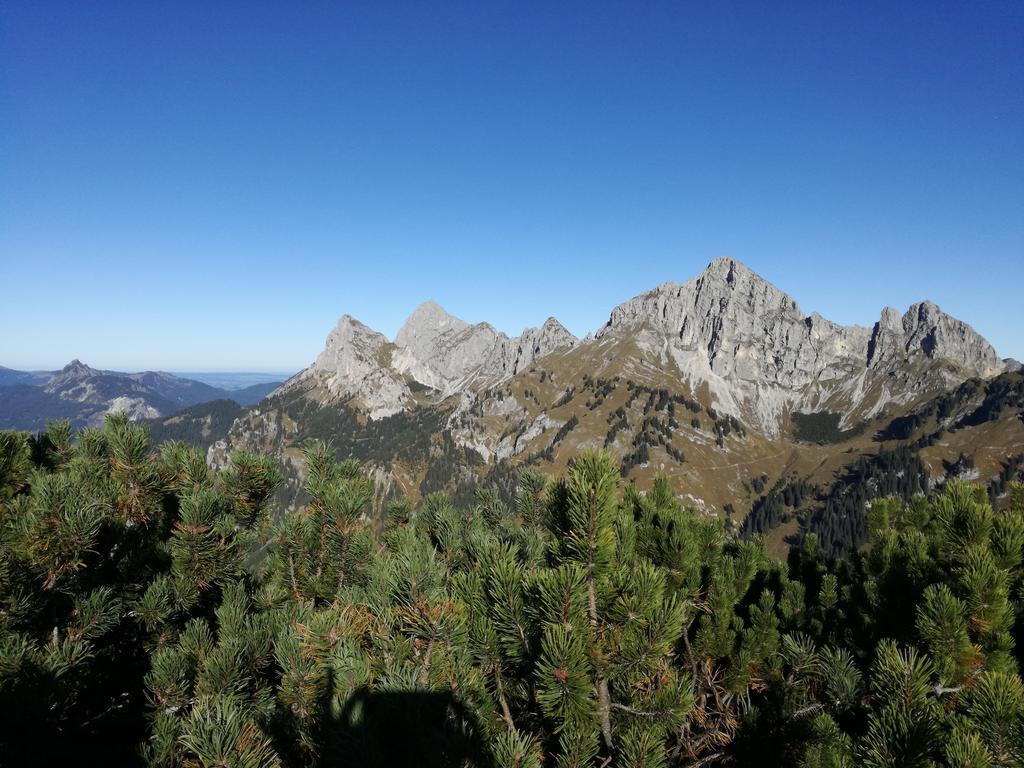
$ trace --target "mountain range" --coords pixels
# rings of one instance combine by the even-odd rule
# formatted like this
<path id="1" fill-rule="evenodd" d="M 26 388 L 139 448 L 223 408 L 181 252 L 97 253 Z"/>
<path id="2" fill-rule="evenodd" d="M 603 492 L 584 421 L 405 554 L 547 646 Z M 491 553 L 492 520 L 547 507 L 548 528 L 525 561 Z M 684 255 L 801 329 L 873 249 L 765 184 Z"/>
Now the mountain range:
<path id="1" fill-rule="evenodd" d="M 231 400 L 240 405 L 250 405 L 259 401 L 278 386 L 280 382 L 261 383 L 238 389 L 224 389 L 164 372 L 123 373 L 93 369 L 76 359 L 57 372 L 27 372 L 0 367 L 0 428 L 36 431 L 43 429 L 48 421 L 67 418 L 75 428 L 100 425 L 106 413 L 124 412 L 133 420 L 158 418 L 201 403 L 219 400 Z"/>
<path id="2" fill-rule="evenodd" d="M 988 480 L 1002 476 L 1024 450 L 1023 378 L 1015 361 L 1002 361 L 989 343 L 965 323 L 925 300 L 902 311 L 885 307 L 872 327 L 845 326 L 803 311 L 792 298 L 734 259 L 715 259 L 699 275 L 683 283 L 667 282 L 612 309 L 605 326 L 579 340 L 553 318 L 512 338 L 486 323 L 468 324 L 429 300 L 415 310 L 392 339 L 343 314 L 316 360 L 257 405 L 239 413 L 225 436 L 209 444 L 208 461 L 221 466 L 239 446 L 277 455 L 290 479 L 282 497 L 291 504 L 299 498 L 303 446 L 311 437 L 329 440 L 341 456 L 358 459 L 373 470 L 382 500 L 395 492 L 416 498 L 438 490 L 471 495 L 481 479 L 507 489 L 519 468 L 526 465 L 558 471 L 585 446 L 605 447 L 620 456 L 623 475 L 644 485 L 656 474 L 667 475 L 680 495 L 709 513 L 731 517 L 737 529 L 768 533 L 780 540 L 816 528 L 839 545 L 857 540 L 867 499 L 892 485 L 909 495 L 955 472 Z M 821 517 L 830 502 L 834 519 Z"/>
<path id="3" fill-rule="evenodd" d="M 1016 360 L 1003 360 L 973 328 L 926 300 L 901 311 L 884 307 L 871 327 L 840 325 L 816 313 L 805 314 L 793 299 L 735 259 L 716 259 L 690 281 L 665 283 L 611 309 L 606 324 L 580 340 L 553 317 L 512 337 L 485 323 L 468 323 L 429 300 L 413 311 L 392 340 L 346 314 L 328 334 L 323 350 L 309 366 L 283 383 L 266 381 L 231 390 L 163 372 L 122 373 L 96 370 L 76 360 L 58 372 L 26 372 L 0 368 L 0 428 L 39 430 L 51 419 L 69 418 L 76 427 L 95 425 L 116 410 L 149 424 L 154 445 L 173 438 L 200 445 L 212 466 L 224 466 L 239 447 L 276 456 L 287 478 L 278 495 L 282 510 L 302 502 L 303 450 L 311 439 L 327 440 L 341 458 L 354 458 L 367 467 L 377 483 L 376 513 L 396 494 L 415 499 L 443 490 L 466 500 L 488 484 L 510 499 L 517 472 L 528 466 L 558 473 L 585 447 L 605 448 L 619 456 L 621 474 L 643 488 L 663 474 L 686 503 L 728 519 L 736 535 L 764 534 L 777 551 L 812 532 L 833 552 L 857 545 L 866 536 L 866 510 L 875 496 L 894 494 L 908 497 L 956 475 L 984 482 L 997 504 L 1005 484 L 1024 467 L 1024 370 Z"/>

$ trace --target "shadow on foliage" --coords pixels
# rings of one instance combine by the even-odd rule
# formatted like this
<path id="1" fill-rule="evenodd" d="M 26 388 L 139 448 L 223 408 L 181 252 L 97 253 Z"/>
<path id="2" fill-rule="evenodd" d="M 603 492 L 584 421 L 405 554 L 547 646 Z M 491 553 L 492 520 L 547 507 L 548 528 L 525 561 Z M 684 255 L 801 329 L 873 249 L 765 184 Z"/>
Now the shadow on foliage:
<path id="1" fill-rule="evenodd" d="M 326 763 L 337 766 L 348 765 L 372 768 L 388 766 L 489 766 L 491 762 L 479 724 L 471 711 L 450 693 L 415 691 L 371 691 L 361 688 L 350 699 L 333 724 L 330 740 L 334 748 Z"/>

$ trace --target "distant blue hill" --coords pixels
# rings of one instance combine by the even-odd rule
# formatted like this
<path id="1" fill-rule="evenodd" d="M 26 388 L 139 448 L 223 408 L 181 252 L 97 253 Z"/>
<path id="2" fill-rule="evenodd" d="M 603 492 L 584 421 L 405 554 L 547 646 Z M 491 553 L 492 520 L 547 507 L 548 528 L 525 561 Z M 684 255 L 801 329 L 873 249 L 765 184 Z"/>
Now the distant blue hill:
<path id="1" fill-rule="evenodd" d="M 228 391 L 240 390 L 263 384 L 278 384 L 290 378 L 295 372 L 180 372 L 176 371 L 172 374 L 179 377 L 198 381 Z"/>
<path id="2" fill-rule="evenodd" d="M 123 411 L 133 420 L 159 418 L 198 404 L 229 399 L 242 407 L 256 404 L 288 377 L 257 373 L 231 374 L 212 374 L 231 384 L 231 388 L 214 386 L 201 380 L 160 372 L 121 373 L 94 369 L 76 360 L 57 372 L 29 372 L 0 367 L 0 429 L 40 431 L 51 420 L 69 419 L 76 428 L 100 425 L 108 412 Z"/>
<path id="3" fill-rule="evenodd" d="M 45 383 L 54 373 L 50 371 L 22 371 L 0 366 L 0 387 L 16 385 L 36 385 Z"/>

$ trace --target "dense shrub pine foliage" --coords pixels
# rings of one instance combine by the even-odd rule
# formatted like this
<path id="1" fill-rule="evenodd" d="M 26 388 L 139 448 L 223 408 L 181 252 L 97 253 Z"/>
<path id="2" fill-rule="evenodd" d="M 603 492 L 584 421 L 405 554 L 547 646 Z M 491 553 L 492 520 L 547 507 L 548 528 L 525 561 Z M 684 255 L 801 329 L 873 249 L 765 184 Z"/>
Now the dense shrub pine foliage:
<path id="1" fill-rule="evenodd" d="M 952 481 L 936 495 L 870 502 L 865 545 L 845 559 L 833 559 L 812 533 L 782 563 L 768 556 L 759 537 L 729 538 L 722 524 L 683 507 L 663 479 L 645 493 L 621 482 L 619 463 L 605 452 L 582 453 L 559 479 L 524 470 L 510 506 L 489 490 L 460 507 L 438 493 L 416 507 L 395 499 L 384 521 L 367 518 L 374 487 L 355 462 L 341 462 L 323 442 L 306 447 L 306 506 L 275 523 L 268 506 L 281 476 L 267 458 L 235 453 L 227 471 L 211 472 L 199 451 L 171 441 L 154 454 L 145 429 L 111 416 L 103 429 L 73 433 L 60 423 L 38 436 L 0 432 L 0 761 L 5 765 L 91 764 L 259 768 L 326 765 L 545 766 L 1013 766 L 1024 762 L 1024 685 L 1019 674 L 1024 542 L 1024 493 L 1012 485 L 1009 508 L 994 511 L 986 489 Z"/>

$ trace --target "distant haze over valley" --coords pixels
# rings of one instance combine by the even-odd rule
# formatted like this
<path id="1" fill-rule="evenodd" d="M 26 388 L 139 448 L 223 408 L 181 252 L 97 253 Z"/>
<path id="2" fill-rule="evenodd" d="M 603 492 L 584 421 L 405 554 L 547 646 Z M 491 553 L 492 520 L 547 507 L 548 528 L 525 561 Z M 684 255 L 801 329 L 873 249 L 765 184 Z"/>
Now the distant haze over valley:
<path id="1" fill-rule="evenodd" d="M 235 390 L 249 387 L 254 385 L 281 382 L 293 376 L 296 371 L 284 372 L 196 372 L 174 371 L 174 375 L 180 377 L 194 380 L 227 390 Z"/>

